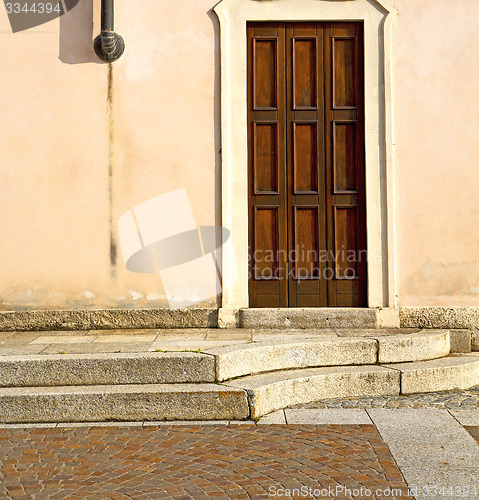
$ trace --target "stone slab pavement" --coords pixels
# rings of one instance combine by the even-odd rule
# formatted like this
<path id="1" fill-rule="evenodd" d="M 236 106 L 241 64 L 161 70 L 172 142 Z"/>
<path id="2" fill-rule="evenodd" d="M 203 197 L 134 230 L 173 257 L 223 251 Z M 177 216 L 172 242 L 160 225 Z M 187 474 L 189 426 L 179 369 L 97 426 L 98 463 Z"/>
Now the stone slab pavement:
<path id="1" fill-rule="evenodd" d="M 411 499 L 450 498 L 471 499 L 479 497 L 479 410 L 454 410 L 431 408 L 390 409 L 290 408 L 267 415 L 257 422 L 158 422 L 31 424 L 0 425 L 0 498 L 15 499 L 164 499 L 199 500 L 212 498 L 225 499 L 369 499 L 392 498 Z"/>
<path id="2" fill-rule="evenodd" d="M 188 329 L 177 329 L 86 330 L 31 332 L 0 332 L 0 356 L 16 355 L 63 354 L 99 353 L 126 353 L 160 351 L 187 351 L 206 350 L 219 347 L 245 344 L 260 341 L 298 341 L 323 337 L 338 338 L 346 336 L 371 337 L 418 333 L 421 329 L 386 329 L 336 330 L 329 329 L 313 330 L 290 330 L 283 332 L 272 329 L 232 329 L 200 328 Z"/>

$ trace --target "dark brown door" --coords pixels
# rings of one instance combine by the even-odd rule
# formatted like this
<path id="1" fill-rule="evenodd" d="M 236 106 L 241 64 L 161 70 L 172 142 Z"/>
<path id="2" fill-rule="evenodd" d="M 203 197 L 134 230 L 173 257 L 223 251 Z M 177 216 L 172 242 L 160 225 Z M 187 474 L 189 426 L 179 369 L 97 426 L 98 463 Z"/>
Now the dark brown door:
<path id="1" fill-rule="evenodd" d="M 250 307 L 365 306 L 367 302 L 364 149 L 363 58 L 362 23 L 249 23 L 247 28 L 248 48 L 249 238 L 250 265 L 249 291 Z"/>

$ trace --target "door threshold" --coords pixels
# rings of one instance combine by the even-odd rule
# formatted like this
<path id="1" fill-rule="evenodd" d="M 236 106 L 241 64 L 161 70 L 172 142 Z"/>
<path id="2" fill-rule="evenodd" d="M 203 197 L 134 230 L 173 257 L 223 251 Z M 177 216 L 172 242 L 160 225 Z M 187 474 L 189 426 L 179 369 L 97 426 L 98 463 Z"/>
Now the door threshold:
<path id="1" fill-rule="evenodd" d="M 323 308 L 256 308 L 240 309 L 238 314 L 239 326 L 243 328 L 267 328 L 290 329 L 340 329 L 349 328 L 353 329 L 362 328 L 399 328 L 399 309 L 387 308 L 362 308 L 340 307 L 325 307 Z"/>

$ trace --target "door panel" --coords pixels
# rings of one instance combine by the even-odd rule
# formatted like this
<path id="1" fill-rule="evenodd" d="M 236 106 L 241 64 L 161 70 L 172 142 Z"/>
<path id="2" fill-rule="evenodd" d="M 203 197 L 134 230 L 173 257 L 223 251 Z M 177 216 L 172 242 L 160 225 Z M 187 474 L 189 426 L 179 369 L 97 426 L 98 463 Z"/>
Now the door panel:
<path id="1" fill-rule="evenodd" d="M 249 285 L 250 307 L 286 307 L 358 306 L 366 304 L 366 287 L 363 96 L 362 83 L 362 25 L 358 23 L 248 23 L 248 52 L 249 235 L 250 255 L 250 274 Z M 360 253 L 364 261 L 357 261 Z"/>

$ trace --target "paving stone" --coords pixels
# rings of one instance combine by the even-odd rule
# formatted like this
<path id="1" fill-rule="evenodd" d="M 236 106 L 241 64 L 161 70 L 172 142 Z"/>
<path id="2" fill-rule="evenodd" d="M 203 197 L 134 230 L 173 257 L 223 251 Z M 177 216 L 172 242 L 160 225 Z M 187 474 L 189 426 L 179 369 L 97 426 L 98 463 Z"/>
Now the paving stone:
<path id="1" fill-rule="evenodd" d="M 91 330 L 87 332 L 90 335 L 102 336 L 109 335 L 125 336 L 144 335 L 150 336 L 155 335 L 164 330 L 154 329 L 112 329 L 110 330 Z M 172 330 L 177 332 L 179 330 Z M 181 329 L 184 334 L 187 330 L 184 333 Z"/>
<path id="2" fill-rule="evenodd" d="M 403 499 L 409 499 L 406 485 L 387 448 L 372 425 L 324 426 L 293 426 L 275 425 L 253 426 L 193 426 L 163 425 L 143 427 L 86 427 L 26 430 L 20 429 L 0 429 L 2 452 L 0 459 L 0 474 L 6 496 L 15 498 L 38 485 L 48 499 L 84 497 L 90 499 L 119 498 L 192 499 L 196 500 L 214 498 L 261 499 L 270 497 L 270 493 L 306 486 L 314 492 L 329 487 L 338 494 L 322 496 L 318 494 L 305 498 L 362 498 L 340 495 L 344 488 L 399 488 Z M 29 475 L 16 471 L 31 470 Z"/>
<path id="3" fill-rule="evenodd" d="M 24 355 L 38 354 L 44 351 L 48 346 L 44 344 L 23 345 L 17 346 L 19 345 L 14 345 L 8 344 L 10 345 L 0 345 L 0 356 L 16 355 L 20 353 Z"/>
<path id="4" fill-rule="evenodd" d="M 253 330 L 245 329 L 224 329 L 220 330 L 207 330 L 206 340 L 210 341 L 227 340 L 239 340 L 252 341 L 252 334 Z"/>
<path id="5" fill-rule="evenodd" d="M 260 419 L 258 422 L 258 425 L 283 424 L 286 424 L 286 420 L 284 411 L 282 410 L 278 410 L 262 417 Z"/>
<path id="6" fill-rule="evenodd" d="M 366 411 L 361 409 L 287 409 L 284 411 L 288 425 L 289 424 L 300 424 L 323 425 L 328 425 L 335 424 L 339 425 L 348 424 L 367 424 L 371 425 L 372 423 Z"/>
<path id="7" fill-rule="evenodd" d="M 94 339 L 93 342 L 98 343 L 123 343 L 146 342 L 153 342 L 156 338 L 156 334 L 150 335 L 140 335 L 142 334 L 134 335 L 127 335 L 123 334 L 121 335 L 101 335 Z"/>
<path id="8" fill-rule="evenodd" d="M 75 343 L 69 344 L 51 344 L 44 346 L 44 349 L 38 354 L 78 354 L 101 353 L 139 353 L 148 351 L 148 350 L 152 342 L 131 342 L 127 343 L 123 342 L 121 343 L 83 343 L 79 344 Z M 14 351 L 18 354 L 18 350 Z"/>
<path id="9" fill-rule="evenodd" d="M 449 412 L 461 425 L 466 426 L 479 426 L 479 410 L 469 409 L 471 410 L 449 410 Z"/>
<path id="10" fill-rule="evenodd" d="M 431 495 L 427 488 L 434 486 L 438 489 L 454 490 L 458 487 L 468 487 L 471 491 L 479 482 L 479 446 L 459 423 L 446 410 L 420 409 L 405 410 L 371 409 L 367 411 L 382 437 L 386 441 L 394 459 L 401 469 L 410 488 L 418 500 L 428 499 Z M 459 498 L 456 494 L 444 494 L 440 498 Z"/>
<path id="11" fill-rule="evenodd" d="M 30 342 L 31 345 L 36 344 L 64 344 L 77 343 L 77 344 L 94 342 L 93 341 L 98 337 L 89 335 L 61 335 L 55 336 L 47 335 L 43 335 Z"/>

